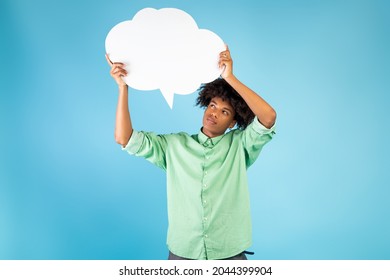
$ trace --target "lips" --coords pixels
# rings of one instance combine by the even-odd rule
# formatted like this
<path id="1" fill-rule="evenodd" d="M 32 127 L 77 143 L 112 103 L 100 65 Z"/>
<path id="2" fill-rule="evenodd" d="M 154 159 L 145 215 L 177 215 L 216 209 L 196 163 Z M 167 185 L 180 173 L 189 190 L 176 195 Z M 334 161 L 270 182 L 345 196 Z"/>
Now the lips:
<path id="1" fill-rule="evenodd" d="M 215 120 L 209 117 L 209 118 L 206 119 L 207 122 L 212 125 L 216 125 L 217 123 Z"/>

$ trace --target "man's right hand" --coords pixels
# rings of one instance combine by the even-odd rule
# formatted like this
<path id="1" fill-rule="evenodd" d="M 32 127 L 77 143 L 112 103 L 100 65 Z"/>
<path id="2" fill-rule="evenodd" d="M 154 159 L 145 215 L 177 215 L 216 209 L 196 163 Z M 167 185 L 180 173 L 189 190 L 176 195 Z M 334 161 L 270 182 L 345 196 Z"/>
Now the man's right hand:
<path id="1" fill-rule="evenodd" d="M 116 62 L 112 62 L 109 58 L 108 54 L 106 54 L 106 59 L 111 68 L 110 73 L 110 74 L 114 79 L 118 85 L 119 86 L 127 86 L 125 82 L 123 81 L 122 77 L 126 76 L 127 74 L 127 72 L 124 67 L 126 66 L 122 63 Z"/>

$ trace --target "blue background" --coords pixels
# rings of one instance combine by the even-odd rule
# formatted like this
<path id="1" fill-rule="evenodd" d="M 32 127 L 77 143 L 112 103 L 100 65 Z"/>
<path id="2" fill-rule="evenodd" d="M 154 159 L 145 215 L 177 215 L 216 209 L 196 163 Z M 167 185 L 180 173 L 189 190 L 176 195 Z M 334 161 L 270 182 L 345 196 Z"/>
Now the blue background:
<path id="1" fill-rule="evenodd" d="M 278 112 L 277 135 L 264 149 L 259 159 L 249 171 L 254 245 L 249 249 L 257 253 L 250 259 L 390 259 L 390 195 L 389 78 L 389 48 L 390 5 L 383 1 L 367 0 L 347 1 L 244 1 L 203 0 L 199 1 L 96 1 L 2 0 L 0 4 L 1 44 L 0 93 L 0 259 L 167 259 L 165 241 L 167 228 L 165 179 L 164 172 L 142 159 L 129 156 L 115 143 L 113 135 L 117 97 L 117 88 L 104 57 L 104 41 L 109 30 L 119 22 L 131 19 L 138 10 L 147 7 L 174 7 L 182 9 L 192 15 L 200 27 L 212 30 L 228 43 L 234 60 L 234 73 L 245 83 L 264 97 Z M 197 132 L 201 125 L 202 110 L 194 107 L 195 95 L 175 96 L 174 107 L 171 111 L 159 91 L 145 92 L 131 90 L 130 105 L 134 128 L 164 133 L 178 131 Z"/>

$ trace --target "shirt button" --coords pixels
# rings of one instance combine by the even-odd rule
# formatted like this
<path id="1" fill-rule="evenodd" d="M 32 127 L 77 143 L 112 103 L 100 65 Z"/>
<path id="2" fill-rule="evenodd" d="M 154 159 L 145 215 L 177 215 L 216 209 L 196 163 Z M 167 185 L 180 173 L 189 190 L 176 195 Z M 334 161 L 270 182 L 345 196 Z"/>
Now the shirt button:
<path id="1" fill-rule="evenodd" d="M 207 175 L 207 173 L 209 172 L 205 171 L 205 175 Z"/>
<path id="2" fill-rule="evenodd" d="M 205 188 L 208 186 L 205 184 L 202 186 Z"/>
<path id="3" fill-rule="evenodd" d="M 211 156 L 206 156 L 206 159 L 209 159 L 210 157 Z"/>
<path id="4" fill-rule="evenodd" d="M 203 203 L 206 204 L 206 200 L 204 200 Z"/>
<path id="5" fill-rule="evenodd" d="M 204 221 L 207 221 L 207 217 L 204 217 Z"/>
<path id="6" fill-rule="evenodd" d="M 206 238 L 209 236 L 206 234 L 203 236 Z"/>

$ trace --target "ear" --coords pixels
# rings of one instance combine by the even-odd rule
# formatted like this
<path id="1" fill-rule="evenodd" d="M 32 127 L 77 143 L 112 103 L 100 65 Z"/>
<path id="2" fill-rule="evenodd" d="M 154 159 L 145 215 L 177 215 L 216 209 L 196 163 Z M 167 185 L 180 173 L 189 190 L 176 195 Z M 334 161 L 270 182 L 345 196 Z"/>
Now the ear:
<path id="1" fill-rule="evenodd" d="M 232 129 L 236 124 L 236 120 L 234 120 L 230 123 L 229 128 Z"/>

